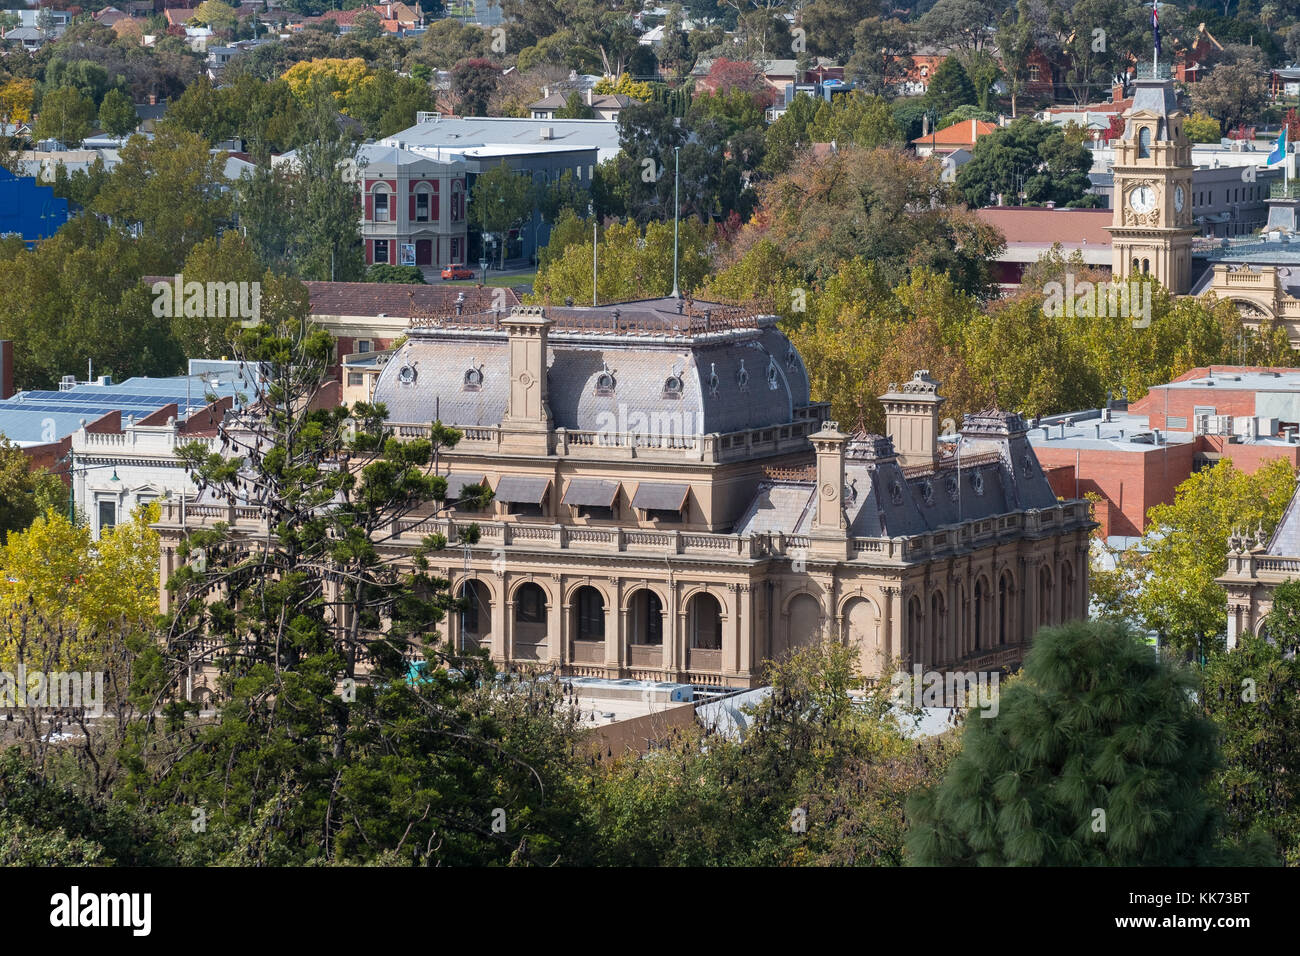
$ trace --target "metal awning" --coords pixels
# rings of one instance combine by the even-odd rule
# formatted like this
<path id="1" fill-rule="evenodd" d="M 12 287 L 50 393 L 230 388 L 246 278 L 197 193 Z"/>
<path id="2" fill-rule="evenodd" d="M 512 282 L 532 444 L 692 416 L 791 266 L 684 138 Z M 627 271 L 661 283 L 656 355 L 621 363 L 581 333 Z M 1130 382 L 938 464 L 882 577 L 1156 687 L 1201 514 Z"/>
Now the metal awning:
<path id="1" fill-rule="evenodd" d="M 683 483 L 661 483 L 644 481 L 639 483 L 632 504 L 634 508 L 646 510 L 681 510 L 685 503 L 690 485 Z"/>
<path id="2" fill-rule="evenodd" d="M 508 475 L 501 478 L 495 492 L 495 500 L 510 503 L 541 505 L 551 480 L 545 477 Z"/>
<path id="3" fill-rule="evenodd" d="M 450 501 L 458 499 L 461 495 L 462 490 L 469 485 L 476 485 L 484 483 L 486 477 L 482 474 L 473 474 L 452 472 L 446 476 L 447 484 L 446 498 Z"/>
<path id="4" fill-rule="evenodd" d="M 577 478 L 570 481 L 563 496 L 562 503 L 567 505 L 611 507 L 618 493 L 620 483 L 610 480 Z"/>

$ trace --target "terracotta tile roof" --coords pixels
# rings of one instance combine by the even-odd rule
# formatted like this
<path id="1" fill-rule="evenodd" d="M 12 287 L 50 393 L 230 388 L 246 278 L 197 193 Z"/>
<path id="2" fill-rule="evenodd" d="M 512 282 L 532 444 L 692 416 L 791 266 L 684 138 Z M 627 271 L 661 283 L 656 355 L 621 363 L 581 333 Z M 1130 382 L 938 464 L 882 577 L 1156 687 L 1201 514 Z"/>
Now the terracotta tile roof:
<path id="1" fill-rule="evenodd" d="M 486 311 L 494 306 L 495 287 L 427 285 L 385 283 L 308 281 L 304 283 L 309 291 L 312 315 L 367 316 L 410 316 L 413 304 L 417 312 L 452 312 L 458 296 L 463 293 L 465 297 L 463 310 L 467 313 Z M 521 304 L 518 296 L 508 287 L 504 287 L 506 309 Z"/>
<path id="2" fill-rule="evenodd" d="M 911 141 L 915 145 L 933 145 L 937 147 L 953 147 L 972 144 L 980 137 L 993 132 L 998 128 L 996 123 L 974 120 L 968 120 L 959 122 L 930 134 L 919 137 Z"/>
<path id="3" fill-rule="evenodd" d="M 976 209 L 977 216 L 1003 233 L 1009 245 L 1017 243 L 1042 244 L 1050 245 L 1058 241 L 1069 244 L 1085 242 L 1089 245 L 1111 246 L 1111 234 L 1104 228 L 1113 222 L 1113 209 L 1079 209 L 1001 206 Z"/>

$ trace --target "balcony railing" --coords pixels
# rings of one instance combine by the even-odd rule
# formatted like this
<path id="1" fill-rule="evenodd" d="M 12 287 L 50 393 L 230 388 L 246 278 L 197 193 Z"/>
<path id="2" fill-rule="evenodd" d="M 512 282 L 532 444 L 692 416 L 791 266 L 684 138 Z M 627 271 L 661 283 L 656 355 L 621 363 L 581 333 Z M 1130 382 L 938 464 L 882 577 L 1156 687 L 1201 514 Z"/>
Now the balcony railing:
<path id="1" fill-rule="evenodd" d="M 1285 183 L 1275 183 L 1271 184 L 1269 198 L 1273 199 L 1294 198 L 1300 198 L 1300 181 Z"/>
<path id="2" fill-rule="evenodd" d="M 779 532 L 750 535 L 635 528 L 581 526 L 488 520 L 475 522 L 480 530 L 478 549 L 494 552 L 499 548 L 596 554 L 687 555 L 743 561 L 776 558 L 806 558 L 816 539 L 810 535 L 789 535 Z M 998 540 L 1077 526 L 1089 520 L 1088 501 L 1060 502 L 1054 507 L 983 518 L 905 538 L 851 538 L 850 560 L 888 564 L 910 564 L 988 544 Z M 187 527 L 223 521 L 242 531 L 268 533 L 267 522 L 257 507 L 210 504 L 187 504 L 185 516 Z M 428 535 L 441 534 L 454 544 L 471 522 L 445 517 L 394 520 L 389 531 L 395 544 L 416 545 Z M 163 501 L 159 526 L 180 528 L 181 510 L 178 502 Z"/>

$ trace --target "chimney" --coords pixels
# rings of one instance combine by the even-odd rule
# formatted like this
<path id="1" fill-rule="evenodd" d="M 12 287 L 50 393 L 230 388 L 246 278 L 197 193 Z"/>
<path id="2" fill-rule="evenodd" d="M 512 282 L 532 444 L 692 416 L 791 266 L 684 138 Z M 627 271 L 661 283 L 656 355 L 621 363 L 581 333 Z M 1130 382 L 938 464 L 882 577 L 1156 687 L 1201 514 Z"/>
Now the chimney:
<path id="1" fill-rule="evenodd" d="M 848 436 L 839 431 L 837 421 L 826 421 L 820 431 L 810 436 L 816 455 L 817 488 L 815 509 L 810 528 L 810 550 L 820 555 L 831 556 L 842 560 L 851 556 L 843 498 L 845 482 L 845 447 Z"/>
<path id="2" fill-rule="evenodd" d="M 148 99 L 149 105 L 153 106 L 157 105 L 157 98 L 156 94 L 150 93 Z"/>
<path id="3" fill-rule="evenodd" d="M 508 454 L 549 455 L 552 419 L 547 397 L 547 365 L 548 331 L 552 321 L 545 316 L 543 307 L 515 307 L 501 322 L 508 336 L 509 374 L 509 389 L 505 414 L 501 423 L 503 431 L 501 445 L 502 452 Z"/>
<path id="4" fill-rule="evenodd" d="M 8 340 L 0 340 L 0 399 L 6 399 L 12 396 L 15 391 L 13 380 L 13 351 L 12 342 Z"/>
<path id="5" fill-rule="evenodd" d="M 586 91 L 586 101 L 588 106 L 593 105 L 593 89 L 589 86 Z"/>
<path id="6" fill-rule="evenodd" d="M 912 380 L 900 386 L 891 384 L 889 392 L 880 397 L 886 415 L 886 432 L 893 440 L 900 464 L 905 467 L 921 465 L 936 466 L 938 459 L 938 435 L 939 407 L 946 400 L 937 394 L 938 382 L 930 378 L 928 370 L 916 370 Z"/>

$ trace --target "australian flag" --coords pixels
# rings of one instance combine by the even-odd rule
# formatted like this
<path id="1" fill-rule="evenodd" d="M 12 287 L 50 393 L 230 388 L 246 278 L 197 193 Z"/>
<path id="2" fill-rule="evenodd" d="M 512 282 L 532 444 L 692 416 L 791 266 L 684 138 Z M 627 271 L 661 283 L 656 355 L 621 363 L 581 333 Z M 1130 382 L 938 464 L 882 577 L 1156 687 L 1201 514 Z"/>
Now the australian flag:
<path id="1" fill-rule="evenodd" d="M 1156 58 L 1159 58 L 1161 51 L 1160 29 L 1159 29 L 1157 4 L 1153 0 L 1152 13 L 1152 21 L 1154 37 L 1154 47 Z"/>

